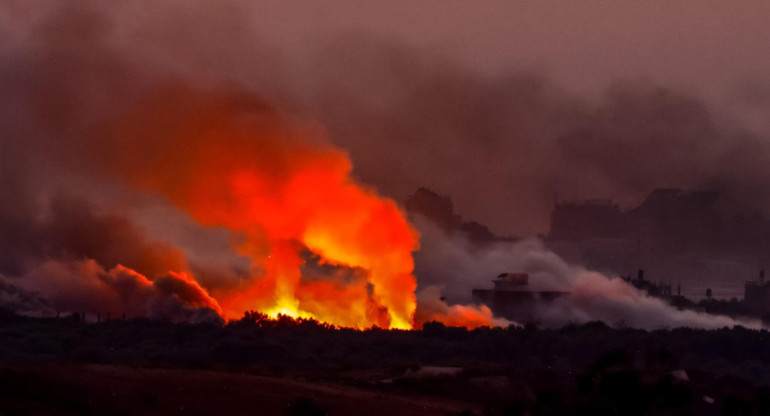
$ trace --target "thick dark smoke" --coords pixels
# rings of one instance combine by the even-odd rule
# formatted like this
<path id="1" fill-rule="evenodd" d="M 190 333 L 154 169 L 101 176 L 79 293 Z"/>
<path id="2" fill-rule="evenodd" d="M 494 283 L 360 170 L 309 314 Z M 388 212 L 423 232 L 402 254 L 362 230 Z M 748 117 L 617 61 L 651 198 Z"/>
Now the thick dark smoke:
<path id="1" fill-rule="evenodd" d="M 624 211 L 638 206 L 656 188 L 715 191 L 720 194 L 717 209 L 722 212 L 725 227 L 737 226 L 731 216 L 770 216 L 770 203 L 765 189 L 770 177 L 766 168 L 770 157 L 767 124 L 747 123 L 745 114 L 721 111 L 720 107 L 683 88 L 644 81 L 613 81 L 604 94 L 590 99 L 576 96 L 558 88 L 548 78 L 525 71 L 512 71 L 500 76 L 483 76 L 445 56 L 374 37 L 333 42 L 321 55 L 321 62 L 335 62 L 314 72 L 320 79 L 314 110 L 329 128 L 331 137 L 350 150 L 359 176 L 402 201 L 423 185 L 453 198 L 457 212 L 488 226 L 496 235 L 547 235 L 550 231 L 550 220 L 556 201 L 615 200 Z M 648 269 L 656 279 L 683 284 L 690 296 L 703 296 L 707 287 L 722 287 L 717 296 L 737 296 L 742 284 L 768 265 L 760 249 L 745 250 L 746 238 L 719 240 L 725 234 L 716 234 L 705 244 L 710 250 L 684 246 L 676 253 L 623 253 L 612 260 L 613 250 L 600 250 L 588 265 L 588 255 L 570 255 L 570 260 L 612 274 L 630 274 L 640 267 Z M 763 113 L 756 104 L 751 113 L 755 118 Z M 661 248 L 675 243 L 661 240 Z M 746 109 L 745 104 L 732 107 Z"/>
<path id="2" fill-rule="evenodd" d="M 55 313 L 55 309 L 51 304 L 50 300 L 43 298 L 40 294 L 27 291 L 3 280 L 0 280 L 0 307 L 22 314 L 27 314 L 47 316 L 51 316 Z"/>
<path id="3" fill-rule="evenodd" d="M 770 207 L 763 188 L 769 179 L 765 166 L 770 156 L 766 136 L 746 131 L 693 94 L 643 81 L 615 82 L 598 101 L 586 100 L 561 91 L 543 77 L 525 72 L 513 72 L 500 77 L 482 76 L 452 60 L 375 38 L 339 41 L 323 52 L 321 62 L 335 62 L 319 70 L 318 114 L 328 125 L 332 136 L 350 151 L 362 178 L 403 199 L 421 185 L 452 195 L 460 211 L 504 234 L 528 235 L 548 232 L 548 219 L 555 200 L 613 199 L 628 207 L 641 201 L 651 190 L 662 187 L 722 191 L 732 208 L 758 208 L 766 212 Z M 484 188 L 484 196 L 478 195 L 479 186 Z"/>
<path id="4" fill-rule="evenodd" d="M 301 118 L 314 118 L 326 129 L 331 140 L 349 152 L 358 177 L 399 201 L 424 185 L 453 196 L 459 212 L 488 225 L 495 234 L 524 236 L 547 232 L 554 199 L 612 198 L 629 207 L 657 187 L 700 188 L 724 192 L 726 209 L 770 211 L 770 202 L 764 193 L 770 150 L 762 128 L 747 129 L 694 94 L 644 81 L 615 82 L 598 101 L 569 94 L 541 75 L 517 68 L 499 75 L 481 74 L 451 56 L 380 35 L 361 33 L 321 42 L 299 63 L 285 57 L 280 49 L 262 41 L 249 16 L 259 10 L 236 2 L 165 3 L 147 8 L 132 3 L 109 5 L 96 2 L 38 3 L 0 2 L 0 178 L 0 272 L 5 282 L 20 290 L 40 292 L 48 301 L 29 300 L 56 308 L 106 309 L 110 298 L 132 312 L 188 318 L 186 311 L 217 307 L 202 300 L 205 293 L 235 286 L 243 265 L 221 245 L 205 243 L 209 236 L 221 242 L 222 231 L 204 230 L 178 214 L 172 222 L 157 214 L 172 209 L 110 180 L 105 167 L 111 160 L 98 143 L 108 139 L 104 129 L 118 116 L 169 85 L 242 93 Z M 92 306 L 78 293 L 51 291 L 44 284 L 54 274 L 66 280 L 82 274 L 85 292 L 106 294 Z M 122 268 L 130 269 L 150 282 L 133 291 L 141 307 L 120 296 L 140 279 Z M 424 283 L 438 285 L 450 275 L 425 273 Z M 439 265 L 448 261 L 438 249 L 422 256 Z M 203 285 L 168 274 L 190 272 Z M 147 141 L 140 140 L 129 154 L 142 154 Z M 12 299 L 34 299 L 33 295 L 13 295 Z M 195 241 L 170 241 L 183 235 Z M 553 267 L 572 267 L 554 260 Z M 152 230 L 143 230 L 140 224 L 153 224 Z"/>
<path id="5" fill-rule="evenodd" d="M 77 131 L 77 125 L 122 106 L 161 79 L 184 79 L 202 83 L 238 83 L 282 105 L 309 111 L 329 129 L 331 139 L 351 153 L 358 176 L 400 201 L 421 185 L 452 195 L 461 211 L 503 234 L 528 235 L 547 232 L 549 215 L 554 199 L 610 198 L 630 207 L 656 187 L 723 190 L 732 207 L 770 209 L 762 188 L 768 178 L 763 167 L 769 156 L 765 136 L 744 128 L 691 92 L 641 81 L 614 83 L 597 101 L 568 94 L 542 76 L 514 69 L 501 75 L 482 75 L 447 54 L 412 47 L 405 41 L 358 33 L 319 45 L 312 58 L 297 65 L 261 40 L 248 16 L 257 12 L 236 3 L 195 2 L 184 7 L 172 2 L 156 6 L 156 13 L 138 13 L 130 4 L 109 9 L 96 3 L 79 2 L 61 6 L 37 4 L 42 10 L 17 2 L 8 14 L 14 20 L 4 66 L 7 106 L 18 107 L 16 115 L 32 112 L 58 135 Z M 476 195 L 479 184 L 484 184 L 485 198 Z"/>
<path id="6" fill-rule="evenodd" d="M 95 124 L 122 108 L 151 81 L 140 67 L 129 65 L 121 54 L 108 45 L 116 27 L 113 20 L 94 5 L 83 2 L 74 2 L 47 10 L 51 5 L 11 3 L 3 5 L 11 24 L 0 55 L 0 80 L 4 93 L 1 104 L 0 125 L 3 132 L 0 157 L 0 272 L 4 288 L 3 304 L 17 310 L 45 315 L 57 311 L 157 317 L 182 321 L 212 319 L 218 306 L 197 283 L 182 273 L 190 270 L 185 253 L 169 243 L 154 241 L 130 219 L 130 209 L 121 208 L 135 195 L 109 185 L 90 175 L 82 145 Z"/>
<path id="7" fill-rule="evenodd" d="M 22 273 L 26 263 L 51 259 L 66 260 L 93 259 L 106 268 L 112 268 L 120 264 L 149 276 L 161 275 L 169 270 L 187 270 L 185 255 L 178 249 L 167 244 L 149 241 L 144 232 L 139 229 L 126 218 L 113 215 L 96 215 L 90 205 L 83 201 L 58 198 L 52 201 L 45 216 L 37 220 L 20 216 L 5 221 L 4 228 L 18 227 L 14 232 L 4 233 L 2 241 L 1 272 L 8 276 L 16 276 Z"/>
<path id="8" fill-rule="evenodd" d="M 186 275 L 172 272 L 150 280 L 139 273 L 119 265 L 108 271 L 91 259 L 77 262 L 65 262 L 47 261 L 37 265 L 27 272 L 26 276 L 18 281 L 18 285 L 49 300 L 58 311 L 70 311 L 111 316 L 147 317 L 182 322 L 216 322 L 221 320 L 218 314 L 220 308 L 215 300 L 198 284 Z"/>
<path id="9" fill-rule="evenodd" d="M 188 270 L 186 258 L 181 250 L 168 244 L 150 241 L 143 232 L 125 217 L 110 215 L 96 215 L 89 204 L 82 201 L 57 198 L 45 210 L 7 213 L 1 218 L 0 227 L 2 231 L 0 263 L 0 305 L 20 312 L 48 316 L 56 312 L 79 312 L 117 316 L 146 316 L 181 321 L 218 320 L 218 305 L 199 284 L 185 274 L 170 272 Z"/>

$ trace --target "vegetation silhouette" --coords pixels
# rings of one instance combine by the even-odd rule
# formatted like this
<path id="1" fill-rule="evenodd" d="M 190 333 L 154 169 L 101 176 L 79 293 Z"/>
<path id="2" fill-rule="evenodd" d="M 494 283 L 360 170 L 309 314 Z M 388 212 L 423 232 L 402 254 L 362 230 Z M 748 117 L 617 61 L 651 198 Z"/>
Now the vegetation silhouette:
<path id="1" fill-rule="evenodd" d="M 521 327 L 466 329 L 429 321 L 422 330 L 404 331 L 373 328 L 364 331 L 332 326 L 312 320 L 280 316 L 274 319 L 256 311 L 249 311 L 240 319 L 226 323 L 177 324 L 141 318 L 96 322 L 68 317 L 38 318 L 21 316 L 0 309 L 0 381 L 9 388 L 2 391 L 0 399 L 43 397 L 77 412 L 88 410 L 81 389 L 69 394 L 53 392 L 43 370 L 28 372 L 22 368 L 45 368 L 49 365 L 104 364 L 121 367 L 207 370 L 317 380 L 394 393 L 459 400 L 483 407 L 487 415 L 510 414 L 627 414 L 770 414 L 770 332 L 739 327 L 708 330 L 680 328 L 649 331 L 627 328 L 613 328 L 602 322 L 571 324 L 559 329 L 542 329 L 532 325 Z M 327 406 L 298 397 L 292 406 L 292 414 L 321 414 Z M 154 407 L 160 392 L 143 396 L 137 403 Z M 459 370 L 432 372 L 435 368 Z"/>

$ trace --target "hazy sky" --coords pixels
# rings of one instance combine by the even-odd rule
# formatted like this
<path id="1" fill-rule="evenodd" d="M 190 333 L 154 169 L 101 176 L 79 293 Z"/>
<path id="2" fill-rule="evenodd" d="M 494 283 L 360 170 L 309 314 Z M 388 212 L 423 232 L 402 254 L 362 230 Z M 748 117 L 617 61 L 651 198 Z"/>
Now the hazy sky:
<path id="1" fill-rule="evenodd" d="M 338 1 L 264 1 L 253 7 L 253 17 L 259 31 L 272 41 L 301 52 L 321 38 L 352 31 L 363 31 L 392 36 L 426 48 L 434 48 L 453 55 L 463 62 L 485 70 L 498 71 L 511 67 L 530 67 L 545 71 L 565 87 L 588 92 L 603 88 L 615 77 L 648 77 L 654 80 L 687 85 L 710 92 L 719 92 L 737 80 L 759 78 L 766 82 L 770 68 L 770 55 L 766 52 L 770 41 L 770 3 L 758 1 L 730 1 L 694 0 L 672 1 L 482 1 Z"/>

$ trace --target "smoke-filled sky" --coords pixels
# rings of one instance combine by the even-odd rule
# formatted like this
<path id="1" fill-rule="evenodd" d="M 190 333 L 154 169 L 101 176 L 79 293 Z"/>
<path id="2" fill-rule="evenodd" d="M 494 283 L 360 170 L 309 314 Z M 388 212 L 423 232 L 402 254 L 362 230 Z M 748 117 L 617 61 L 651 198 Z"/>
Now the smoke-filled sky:
<path id="1" fill-rule="evenodd" d="M 492 226 L 498 233 L 524 235 L 547 232 L 549 211 L 556 195 L 561 199 L 611 198 L 629 206 L 657 187 L 712 188 L 729 192 L 739 205 L 767 207 L 767 201 L 757 195 L 767 181 L 764 171 L 770 102 L 770 59 L 765 50 L 770 41 L 770 6 L 756 2 L 729 3 L 716 1 L 638 2 L 324 2 L 124 2 L 108 6 L 92 4 L 91 18 L 73 10 L 54 13 L 59 4 L 6 1 L 1 18 L 6 48 L 28 47 L 31 36 L 50 36 L 53 44 L 68 42 L 56 30 L 67 30 L 117 54 L 114 58 L 83 45 L 80 54 L 94 53 L 110 76 L 120 77 L 119 59 L 158 72 L 215 82 L 235 82 L 323 122 L 331 140 L 351 153 L 357 176 L 400 201 L 422 184 L 454 197 L 459 212 Z M 41 30 L 41 22 L 52 13 L 60 15 L 58 26 Z"/>
<path id="2" fill-rule="evenodd" d="M 733 192 L 738 204 L 767 206 L 759 195 L 767 179 L 761 161 L 768 156 L 766 146 L 770 59 L 764 50 L 770 39 L 770 6 L 757 3 L 687 2 L 406 2 L 385 4 L 333 2 L 311 10 L 273 2 L 256 13 L 266 35 L 288 55 L 315 56 L 304 78 L 317 81 L 321 117 L 329 124 L 333 137 L 351 152 L 360 175 L 400 199 L 418 182 L 453 196 L 461 213 L 491 225 L 497 232 L 524 235 L 547 231 L 547 217 L 556 194 L 563 199 L 612 198 L 630 206 L 656 187 L 714 188 Z"/>
<path id="3" fill-rule="evenodd" d="M 359 176 L 400 201 L 421 184 L 453 196 L 461 213 L 491 225 L 497 232 L 524 235 L 548 231 L 547 217 L 554 199 L 613 198 L 628 206 L 637 202 L 654 187 L 714 188 L 732 191 L 742 206 L 767 205 L 757 194 L 765 183 L 761 163 L 745 156 L 766 157 L 767 118 L 770 101 L 770 59 L 764 49 L 770 41 L 770 6 L 754 2 L 728 4 L 715 1 L 651 2 L 334 2 L 262 2 L 241 16 L 242 32 L 254 31 L 262 53 L 281 61 L 284 70 L 278 71 L 306 109 L 326 123 L 333 141 L 350 151 Z M 216 16 L 223 20 L 242 9 L 224 6 Z M 239 73 L 232 75 L 246 83 L 261 82 Z M 225 39 L 233 33 L 214 32 L 214 39 Z"/>
<path id="4" fill-rule="evenodd" d="M 764 77 L 770 67 L 770 59 L 764 51 L 770 38 L 767 22 L 770 17 L 770 6 L 760 2 L 687 1 L 665 1 L 637 2 L 628 1 L 548 2 L 506 1 L 475 2 L 455 1 L 430 1 L 362 2 L 340 1 L 307 3 L 275 1 L 261 3 L 252 13 L 261 33 L 273 42 L 305 53 L 320 40 L 351 32 L 375 33 L 454 57 L 471 67 L 495 73 L 511 68 L 530 68 L 547 73 L 562 86 L 578 91 L 600 91 L 613 79 L 643 77 L 668 84 L 685 85 L 719 94 L 730 84 L 743 78 Z"/>
<path id="5" fill-rule="evenodd" d="M 272 260 L 264 246 L 281 247 L 295 266 L 302 263 L 297 241 L 333 265 L 352 268 L 313 290 L 353 290 L 360 298 L 358 324 L 407 322 L 414 304 L 411 251 L 417 248 L 417 233 L 400 217 L 397 204 L 423 185 L 454 198 L 457 213 L 489 225 L 495 233 L 525 236 L 547 232 L 554 199 L 613 198 L 628 208 L 659 186 L 722 191 L 728 208 L 770 213 L 770 199 L 766 195 L 770 157 L 770 57 L 764 51 L 770 40 L 770 5 L 708 1 L 656 2 L 301 2 L 287 1 L 39 2 L 0 0 L 0 232 L 0 274 L 22 279 L 21 291 L 55 290 L 47 283 L 84 275 L 89 286 L 119 299 L 129 290 L 141 294 L 143 313 L 172 311 L 187 320 L 190 305 L 219 309 L 223 293 L 255 280 L 255 268 L 269 274 Z M 289 184 L 316 198 L 249 199 L 243 196 L 256 189 L 284 190 Z M 370 241 L 391 241 L 397 248 L 385 253 L 400 264 L 369 258 L 385 250 Z M 274 221 L 290 214 L 306 215 L 298 228 Z M 319 292 L 293 293 L 311 309 Z M 86 290 L 64 302 L 74 309 L 88 298 Z M 377 288 L 395 282 L 399 294 L 379 294 Z M 223 207 L 252 204 L 261 208 L 227 212 Z M 218 184 L 237 177 L 235 191 Z M 360 249 L 361 258 L 351 259 L 350 248 Z M 368 215 L 356 222 L 359 205 Z"/>

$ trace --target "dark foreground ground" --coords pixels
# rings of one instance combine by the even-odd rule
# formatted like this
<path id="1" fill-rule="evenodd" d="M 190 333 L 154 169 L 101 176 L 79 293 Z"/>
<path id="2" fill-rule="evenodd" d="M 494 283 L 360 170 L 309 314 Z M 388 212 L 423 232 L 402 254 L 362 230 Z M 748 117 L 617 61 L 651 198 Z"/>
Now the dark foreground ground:
<path id="1" fill-rule="evenodd" d="M 429 323 L 422 331 L 349 330 L 328 328 L 313 322 L 267 321 L 256 315 L 225 326 L 213 324 L 188 325 L 138 320 L 86 323 L 68 319 L 35 319 L 0 313 L 0 415 L 53 414 L 86 415 L 92 414 L 301 415 L 770 415 L 770 333 L 739 328 L 710 331 L 682 329 L 649 332 L 629 329 L 612 329 L 600 323 L 570 326 L 556 330 L 543 330 L 532 327 L 467 330 Z"/>
<path id="2" fill-rule="evenodd" d="M 424 396 L 407 396 L 333 383 L 204 370 L 131 368 L 119 366 L 83 365 L 46 365 L 0 369 L 0 377 L 5 391 L 2 396 L 2 412 L 6 414 L 65 414 L 80 415 L 93 414 L 116 415 L 171 414 L 190 415 L 282 415 L 287 414 L 374 415 L 443 415 L 460 414 L 472 405 L 447 399 Z"/>

